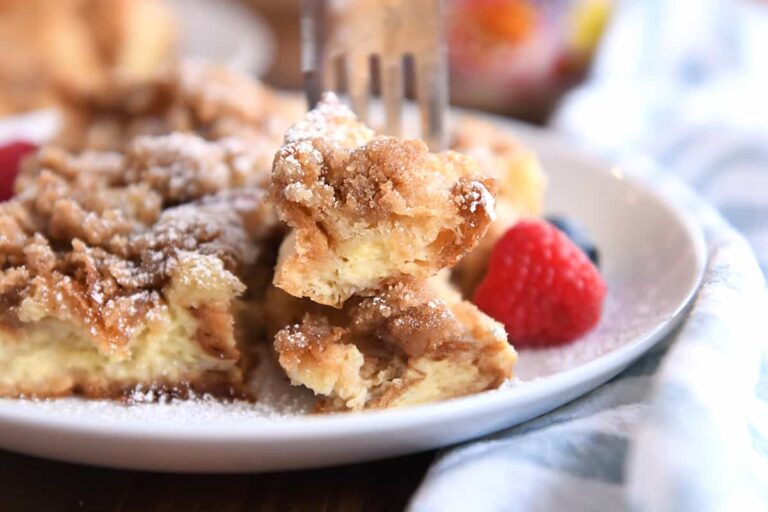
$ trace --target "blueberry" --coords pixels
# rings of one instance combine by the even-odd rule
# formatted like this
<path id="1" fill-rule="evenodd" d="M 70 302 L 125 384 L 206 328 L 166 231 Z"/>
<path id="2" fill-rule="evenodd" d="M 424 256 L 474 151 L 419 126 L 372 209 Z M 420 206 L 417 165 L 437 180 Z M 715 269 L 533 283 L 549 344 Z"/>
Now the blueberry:
<path id="1" fill-rule="evenodd" d="M 600 259 L 598 249 L 587 229 L 579 222 L 559 216 L 547 216 L 546 220 L 569 237 L 573 243 L 577 245 L 586 254 L 596 267 L 599 267 Z"/>

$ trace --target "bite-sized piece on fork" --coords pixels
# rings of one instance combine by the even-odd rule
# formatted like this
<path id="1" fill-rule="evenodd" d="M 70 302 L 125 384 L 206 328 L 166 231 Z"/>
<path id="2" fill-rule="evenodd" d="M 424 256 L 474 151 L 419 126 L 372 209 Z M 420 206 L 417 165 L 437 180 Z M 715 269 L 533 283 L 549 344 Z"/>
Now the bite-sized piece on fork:
<path id="1" fill-rule="evenodd" d="M 473 159 L 455 152 L 431 153 L 423 142 L 384 136 L 375 136 L 331 95 L 327 95 L 317 108 L 287 133 L 285 145 L 276 154 L 272 173 L 271 196 L 280 217 L 294 229 L 282 244 L 273 283 L 294 296 L 307 297 L 318 303 L 339 307 L 353 294 L 378 289 L 408 276 L 425 279 L 454 264 L 478 244 L 494 217 L 495 180 L 483 174 Z"/>

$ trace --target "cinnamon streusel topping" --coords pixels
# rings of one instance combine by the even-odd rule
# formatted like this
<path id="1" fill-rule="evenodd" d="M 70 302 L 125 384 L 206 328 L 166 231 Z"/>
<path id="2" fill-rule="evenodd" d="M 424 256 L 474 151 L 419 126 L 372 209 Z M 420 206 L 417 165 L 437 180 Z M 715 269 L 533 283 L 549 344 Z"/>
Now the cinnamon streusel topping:
<path id="1" fill-rule="evenodd" d="M 342 410 L 399 406 L 458 396 L 496 387 L 509 377 L 516 358 L 515 352 L 507 342 L 503 328 L 468 302 L 461 301 L 457 294 L 421 281 L 407 280 L 385 288 L 380 294 L 351 300 L 340 313 L 310 306 L 301 320 L 284 328 L 275 336 L 275 345 L 281 365 L 295 384 L 305 385 L 324 398 L 318 403 L 321 410 Z"/>
<path id="2" fill-rule="evenodd" d="M 238 164 L 249 172 L 258 171 L 267 179 L 275 151 L 280 145 L 287 128 L 302 115 L 304 109 L 302 100 L 292 97 L 284 97 L 273 92 L 247 76 L 224 66 L 193 60 L 185 60 L 146 81 L 118 83 L 107 91 L 97 95 L 73 97 L 68 108 L 63 130 L 54 143 L 67 149 L 79 151 L 86 149 L 121 151 L 138 135 L 159 135 L 175 133 L 192 133 L 209 140 L 222 141 L 226 139 L 238 155 Z"/>
<path id="3" fill-rule="evenodd" d="M 198 310 L 206 303 L 227 302 L 244 289 L 242 281 L 258 257 L 259 242 L 272 235 L 277 221 L 266 201 L 266 192 L 258 187 L 228 188 L 242 180 L 235 179 L 225 150 L 192 135 L 183 135 L 191 150 L 180 147 L 174 136 L 138 139 L 125 156 L 114 153 L 87 152 L 73 156 L 57 148 L 44 149 L 28 163 L 18 183 L 19 196 L 0 205 L 0 261 L 3 267 L 0 282 L 5 327 L 50 316 L 83 326 L 104 353 L 116 352 L 127 343 L 152 309 L 169 303 L 169 293 L 199 272 L 207 272 L 209 278 L 218 279 L 226 292 L 217 298 L 215 281 L 210 283 L 211 296 L 197 301 L 182 298 Z M 186 160 L 169 156 L 186 151 Z M 206 317 L 216 319 L 210 310 Z"/>

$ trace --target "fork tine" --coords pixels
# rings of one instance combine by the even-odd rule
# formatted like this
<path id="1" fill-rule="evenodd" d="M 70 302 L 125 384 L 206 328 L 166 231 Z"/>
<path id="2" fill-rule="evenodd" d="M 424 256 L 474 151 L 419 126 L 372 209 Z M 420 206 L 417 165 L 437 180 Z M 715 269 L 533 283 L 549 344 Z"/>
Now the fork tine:
<path id="1" fill-rule="evenodd" d="M 335 53 L 334 55 L 326 56 L 322 69 L 323 81 L 323 91 L 332 91 L 338 93 L 342 93 L 343 84 L 342 75 L 344 71 L 343 65 L 344 61 L 344 57 Z"/>
<path id="2" fill-rule="evenodd" d="M 316 105 L 324 88 L 322 62 L 325 38 L 326 0 L 301 0 L 301 35 L 302 39 L 301 66 L 304 79 L 304 86 L 310 110 Z"/>
<path id="3" fill-rule="evenodd" d="M 446 147 L 445 120 L 448 98 L 447 57 L 443 39 L 443 26 L 441 14 L 444 0 L 392 0 L 388 2 L 372 2 L 368 8 L 352 8 L 353 2 L 337 2 L 333 0 L 302 0 L 303 64 L 307 94 L 312 107 L 323 89 L 341 90 L 344 85 L 353 108 L 361 120 L 367 123 L 372 78 L 371 61 L 372 55 L 378 55 L 378 79 L 386 117 L 386 132 L 398 135 L 402 129 L 402 109 L 405 90 L 403 54 L 413 65 L 412 73 L 415 79 L 416 93 L 421 115 L 422 136 L 433 150 L 442 150 Z M 383 25 L 371 28 L 371 18 Z M 344 70 L 336 73 L 341 67 L 340 62 L 346 65 Z"/>
<path id="4" fill-rule="evenodd" d="M 363 123 L 367 122 L 371 82 L 370 81 L 370 57 L 366 54 L 356 52 L 348 55 L 346 60 L 347 68 L 347 85 L 350 99 L 353 109 Z"/>
<path id="5" fill-rule="evenodd" d="M 447 142 L 445 130 L 448 95 L 444 60 L 439 56 L 437 60 L 427 59 L 420 59 L 417 54 L 415 61 L 416 94 L 420 112 L 422 136 L 432 150 L 437 152 L 446 148 Z"/>
<path id="6" fill-rule="evenodd" d="M 381 91 L 385 112 L 385 130 L 387 134 L 397 136 L 401 134 L 402 107 L 404 92 L 404 82 L 403 63 L 401 59 L 397 58 L 381 59 L 380 71 Z"/>

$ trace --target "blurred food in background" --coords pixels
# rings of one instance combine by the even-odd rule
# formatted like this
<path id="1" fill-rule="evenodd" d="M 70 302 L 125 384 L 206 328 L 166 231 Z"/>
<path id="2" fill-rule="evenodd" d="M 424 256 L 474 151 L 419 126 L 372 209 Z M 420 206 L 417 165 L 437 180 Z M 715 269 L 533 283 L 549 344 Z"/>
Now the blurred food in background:
<path id="1" fill-rule="evenodd" d="M 450 0 L 447 4 L 447 31 L 451 77 L 451 96 L 454 103 L 498 112 L 533 121 L 543 121 L 563 92 L 582 79 L 602 33 L 611 9 L 611 0 Z"/>
<path id="2" fill-rule="evenodd" d="M 275 37 L 276 45 L 276 55 L 272 60 L 271 65 L 263 78 L 266 83 L 275 87 L 285 89 L 300 89 L 302 85 L 302 78 L 300 66 L 300 26 L 299 22 L 300 0 L 240 0 L 264 18 L 269 25 Z"/>
<path id="3" fill-rule="evenodd" d="M 142 80 L 176 57 L 176 53 L 197 53 L 214 60 L 236 64 L 251 72 L 260 72 L 271 58 L 272 65 L 264 78 L 268 84 L 285 89 L 301 89 L 299 0 L 0 0 L 0 116 L 58 104 L 69 99 L 101 95 L 117 82 Z M 451 83 L 451 100 L 456 104 L 510 115 L 542 123 L 561 95 L 584 75 L 611 11 L 612 0 L 445 0 Z M 244 6 L 264 17 L 269 27 L 237 11 Z M 272 49 L 270 30 L 275 34 L 276 49 Z"/>
<path id="4" fill-rule="evenodd" d="M 510 115 L 532 121 L 543 122 L 562 94 L 577 83 L 584 76 L 611 12 L 612 0 L 445 0 L 447 37 L 450 46 L 451 90 L 452 103 Z M 279 54 L 266 76 L 266 82 L 285 88 L 298 88 L 302 85 L 299 64 L 299 0 L 245 0 L 269 21 L 277 37 Z"/>
<path id="5" fill-rule="evenodd" d="M 70 95 L 80 96 L 104 93 L 114 80 L 137 80 L 152 75 L 159 68 L 173 59 L 176 36 L 173 19 L 165 5 L 159 0 L 0 0 L 0 116 L 58 104 Z"/>

